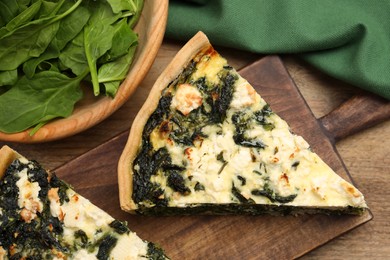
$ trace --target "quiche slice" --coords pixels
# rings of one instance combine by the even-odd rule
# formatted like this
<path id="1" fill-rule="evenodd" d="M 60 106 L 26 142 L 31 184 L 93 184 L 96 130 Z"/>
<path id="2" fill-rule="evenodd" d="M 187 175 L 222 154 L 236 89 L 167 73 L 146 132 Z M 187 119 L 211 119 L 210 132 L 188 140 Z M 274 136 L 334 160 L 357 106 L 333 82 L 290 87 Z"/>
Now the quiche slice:
<path id="1" fill-rule="evenodd" d="M 361 192 L 334 172 L 318 155 L 311 150 L 309 145 L 302 137 L 292 133 L 287 123 L 276 114 L 247 81 L 238 74 L 213 48 L 204 34 L 199 31 L 179 52 L 155 83 L 145 103 L 134 120 L 127 143 L 119 161 L 118 169 L 121 207 L 126 211 L 133 213 L 154 214 L 184 214 L 205 213 L 218 214 L 235 213 L 259 214 L 266 213 L 276 214 L 321 213 L 340 213 L 360 214 L 368 207 Z"/>
<path id="2" fill-rule="evenodd" d="M 135 233 L 130 231 L 125 223 L 114 219 L 108 214 L 77 193 L 67 184 L 54 175 L 46 171 L 35 161 L 31 161 L 18 154 L 7 146 L 0 149 L 0 259 L 121 259 L 167 259 L 162 250 L 153 244 L 140 239 Z"/>

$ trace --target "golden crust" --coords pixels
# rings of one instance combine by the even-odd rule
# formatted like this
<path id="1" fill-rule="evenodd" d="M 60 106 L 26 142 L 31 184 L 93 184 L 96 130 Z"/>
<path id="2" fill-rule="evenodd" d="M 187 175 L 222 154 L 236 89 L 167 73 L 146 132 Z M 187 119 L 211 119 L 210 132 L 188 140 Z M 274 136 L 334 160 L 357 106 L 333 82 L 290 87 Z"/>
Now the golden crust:
<path id="1" fill-rule="evenodd" d="M 168 86 L 169 83 L 177 77 L 196 54 L 205 49 L 207 49 L 212 46 L 204 33 L 199 32 L 192 38 L 191 38 L 177 54 L 158 78 L 152 88 L 145 102 L 135 118 L 131 127 L 127 143 L 121 156 L 118 165 L 118 179 L 120 199 L 120 204 L 122 209 L 131 213 L 134 213 L 137 207 L 132 198 L 133 178 L 132 163 L 135 158 L 141 143 L 142 132 L 145 125 L 150 116 L 157 107 L 163 89 Z"/>
<path id="2" fill-rule="evenodd" d="M 9 147 L 5 145 L 0 149 L 0 179 L 2 179 L 6 170 L 8 167 L 15 159 L 23 157 Z"/>

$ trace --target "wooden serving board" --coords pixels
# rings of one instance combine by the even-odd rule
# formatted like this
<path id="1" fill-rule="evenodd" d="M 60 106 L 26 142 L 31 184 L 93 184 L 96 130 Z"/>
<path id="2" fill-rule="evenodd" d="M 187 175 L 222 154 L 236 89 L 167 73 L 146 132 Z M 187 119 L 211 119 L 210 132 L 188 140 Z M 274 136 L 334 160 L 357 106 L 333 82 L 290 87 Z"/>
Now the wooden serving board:
<path id="1" fill-rule="evenodd" d="M 128 222 L 130 229 L 134 231 L 142 238 L 157 243 L 163 247 L 168 255 L 173 259 L 287 259 L 296 258 L 342 234 L 370 220 L 373 216 L 368 212 L 361 216 L 337 216 L 315 215 L 289 216 L 189 216 L 155 217 L 133 215 L 120 211 L 117 178 L 117 163 L 127 140 L 128 132 L 125 132 L 68 163 L 56 169 L 57 175 L 69 183 L 81 194 L 106 211 L 114 217 Z M 325 133 L 323 125 L 314 116 L 288 74 L 278 56 L 267 56 L 240 71 L 240 74 L 250 82 L 270 105 L 272 109 L 288 122 L 294 132 L 304 137 L 311 145 L 313 150 L 317 153 L 340 175 L 347 180 L 352 181 L 343 163 L 334 146 L 334 140 Z"/>

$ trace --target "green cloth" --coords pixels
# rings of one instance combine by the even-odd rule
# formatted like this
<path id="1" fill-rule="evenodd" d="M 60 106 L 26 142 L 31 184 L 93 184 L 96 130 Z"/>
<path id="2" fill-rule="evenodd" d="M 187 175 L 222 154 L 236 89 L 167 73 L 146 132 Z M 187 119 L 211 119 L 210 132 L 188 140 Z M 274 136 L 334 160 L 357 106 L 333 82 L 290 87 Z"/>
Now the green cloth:
<path id="1" fill-rule="evenodd" d="M 390 0 L 284 0 L 239 0 L 179 1 L 170 0 L 166 37 L 183 40 L 189 40 L 197 31 L 203 31 L 208 37 L 213 45 L 225 46 L 262 54 L 279 54 L 294 53 L 329 75 L 364 89 L 378 94 L 390 100 Z"/>

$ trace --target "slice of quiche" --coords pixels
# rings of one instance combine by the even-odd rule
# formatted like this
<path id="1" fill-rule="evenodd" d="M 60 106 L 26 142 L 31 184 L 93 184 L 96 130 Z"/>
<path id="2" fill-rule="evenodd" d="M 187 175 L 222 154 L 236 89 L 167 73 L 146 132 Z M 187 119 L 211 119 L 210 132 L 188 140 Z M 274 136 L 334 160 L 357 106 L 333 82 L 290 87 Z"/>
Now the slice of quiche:
<path id="1" fill-rule="evenodd" d="M 309 145 L 302 137 L 292 133 L 287 123 L 276 114 L 247 81 L 238 74 L 213 48 L 204 34 L 200 32 L 191 39 L 177 55 L 158 79 L 152 89 L 148 98 L 133 122 L 128 141 L 120 160 L 118 170 L 121 208 L 132 213 L 157 214 L 184 214 L 203 213 L 220 214 L 231 213 L 238 214 L 245 213 L 254 214 L 269 213 L 273 214 L 324 213 L 339 213 L 361 214 L 367 207 L 361 192 L 334 172 L 318 155 L 311 150 Z"/>
<path id="2" fill-rule="evenodd" d="M 130 231 L 124 222 L 118 221 L 83 197 L 78 194 L 67 184 L 54 175 L 46 171 L 35 161 L 30 161 L 4 145 L 0 150 L 0 259 L 121 259 L 167 259 L 161 249 L 153 244 L 140 239 L 135 233 Z"/>

